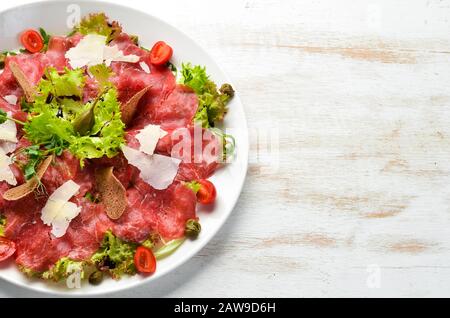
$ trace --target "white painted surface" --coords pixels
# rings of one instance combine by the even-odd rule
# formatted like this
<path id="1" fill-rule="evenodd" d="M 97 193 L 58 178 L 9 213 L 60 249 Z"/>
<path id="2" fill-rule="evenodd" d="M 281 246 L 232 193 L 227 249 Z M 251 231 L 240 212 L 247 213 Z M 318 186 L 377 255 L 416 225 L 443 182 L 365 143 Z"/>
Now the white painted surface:
<path id="1" fill-rule="evenodd" d="M 284 296 L 450 296 L 450 124 L 450 1 L 417 0 L 383 1 L 370 0 L 350 1 L 325 0 L 317 1 L 274 0 L 186 1 L 167 0 L 126 2 L 165 20 L 183 30 L 205 48 L 233 80 L 246 109 L 249 127 L 264 132 L 269 126 L 278 129 L 279 154 L 267 150 L 270 140 L 261 135 L 251 140 L 251 160 L 247 181 L 238 204 L 227 224 L 209 245 L 190 261 L 173 273 L 149 285 L 119 293 L 114 296 L 189 296 L 193 297 Z M 0 281 L 0 296 L 37 296 Z"/>

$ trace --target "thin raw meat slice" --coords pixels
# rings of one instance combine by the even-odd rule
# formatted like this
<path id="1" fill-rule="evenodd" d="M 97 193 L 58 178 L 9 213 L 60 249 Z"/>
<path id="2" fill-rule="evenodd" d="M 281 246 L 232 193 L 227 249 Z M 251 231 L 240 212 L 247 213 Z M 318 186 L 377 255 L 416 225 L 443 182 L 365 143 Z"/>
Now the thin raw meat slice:
<path id="1" fill-rule="evenodd" d="M 50 165 L 41 180 L 46 190 L 49 194 L 54 191 L 64 183 L 69 180 L 72 180 L 77 175 L 79 168 L 79 160 L 73 155 L 69 151 L 65 150 L 61 156 L 56 157 L 54 163 Z"/>
<path id="2" fill-rule="evenodd" d="M 84 260 L 90 257 L 99 247 L 105 233 L 108 229 L 112 228 L 113 224 L 106 215 L 102 205 L 90 202 L 86 199 L 78 199 L 76 203 L 83 208 L 80 213 L 75 219 L 73 219 L 66 233 L 63 237 L 67 239 L 70 243 L 71 247 L 68 257 L 75 260 Z"/>
<path id="3" fill-rule="evenodd" d="M 36 85 L 42 77 L 45 69 L 48 65 L 48 59 L 44 53 L 35 53 L 33 54 L 22 54 L 14 56 L 9 56 L 6 60 L 6 65 L 4 73 L 10 73 L 9 63 L 13 61 L 18 65 L 28 80 L 32 85 Z"/>
<path id="4" fill-rule="evenodd" d="M 151 123 L 161 125 L 161 128 L 165 130 L 188 126 L 192 124 L 193 119 L 198 107 L 198 99 L 194 91 L 183 85 L 177 85 L 175 89 L 160 103 L 152 107 L 148 108 L 148 117 Z"/>
<path id="5" fill-rule="evenodd" d="M 16 264 L 35 271 L 45 271 L 58 260 L 63 253 L 55 248 L 55 245 L 50 235 L 50 227 L 43 224 L 41 220 L 37 220 L 34 224 L 32 223 L 25 224 L 22 228 L 15 241 L 17 249 L 16 254 Z M 63 248 L 67 254 L 70 249 L 70 245 L 62 246 L 61 244 L 60 248 Z"/>
<path id="6" fill-rule="evenodd" d="M 3 213 L 7 219 L 5 232 L 5 236 L 11 240 L 15 240 L 20 233 L 23 226 L 28 224 L 32 224 L 39 219 L 39 215 L 41 210 L 45 204 L 45 200 L 35 198 L 35 195 L 32 193 L 22 199 L 15 201 L 4 201 L 4 208 Z"/>
<path id="7" fill-rule="evenodd" d="M 196 197 L 193 191 L 180 183 L 173 184 L 166 190 L 162 194 L 162 202 L 157 214 L 158 218 L 158 231 L 165 240 L 175 239 L 184 236 L 185 230 L 185 225 L 187 220 L 196 218 L 195 207 L 196 209 Z"/>
<path id="8" fill-rule="evenodd" d="M 52 36 L 50 39 L 47 52 L 45 54 L 47 61 L 47 65 L 55 68 L 59 71 L 63 71 L 66 66 L 68 66 L 68 62 L 65 56 L 65 54 L 69 47 L 69 45 L 66 38 L 58 36 Z"/>
<path id="9" fill-rule="evenodd" d="M 165 130 L 169 130 L 192 125 L 193 119 L 198 107 L 198 99 L 195 93 L 189 88 L 183 85 L 177 85 L 172 91 L 166 90 L 165 94 L 163 93 L 159 99 L 152 98 L 148 98 L 141 102 L 141 110 L 140 114 L 135 121 L 133 127 L 141 128 L 148 124 L 156 124 L 161 125 L 161 128 Z"/>
<path id="10" fill-rule="evenodd" d="M 158 208 L 159 202 L 155 190 L 149 187 L 147 193 L 141 193 L 135 188 L 131 188 L 127 190 L 127 195 L 128 207 L 120 218 L 116 220 L 113 229 L 114 234 L 127 241 L 141 242 L 148 238 L 149 234 L 156 229 L 157 222 L 155 213 Z"/>
<path id="11" fill-rule="evenodd" d="M 168 135 L 160 139 L 157 145 L 156 152 L 162 154 L 168 155 L 183 160 L 180 164 L 176 180 L 187 181 L 208 178 L 213 174 L 220 164 L 221 148 L 221 142 L 215 135 L 208 130 L 190 126 L 189 128 L 181 128 L 170 131 Z M 196 138 L 198 139 L 197 144 L 200 146 L 196 146 Z"/>
<path id="12" fill-rule="evenodd" d="M 22 121 L 26 121 L 27 117 L 27 113 L 21 110 L 20 106 L 18 105 L 19 101 L 16 105 L 9 104 L 4 98 L 0 97 L 0 109 L 4 110 L 6 112 L 10 112 L 12 113 L 12 117 L 18 120 Z M 18 129 L 16 130 L 21 130 L 21 126 L 17 125 L 16 125 Z M 15 95 L 19 98 L 21 96 Z M 22 94 L 22 92 L 19 93 Z M 0 86 L 1 88 L 1 83 Z"/>
<path id="13" fill-rule="evenodd" d="M 141 100 L 139 105 L 144 105 L 139 108 L 138 113 L 146 113 L 149 106 L 150 105 L 156 104 L 165 98 L 175 87 L 175 79 L 172 73 L 167 69 L 156 69 L 149 74 L 143 71 L 140 67 L 138 68 L 131 63 L 121 62 L 113 62 L 111 66 L 115 75 L 111 80 L 117 88 L 119 94 L 118 98 L 121 103 L 125 103 L 133 96 L 144 88 L 150 86 L 151 88 Z"/>
<path id="14" fill-rule="evenodd" d="M 125 55 L 129 55 L 131 54 L 136 55 L 140 57 L 144 56 L 149 53 L 148 52 L 136 45 L 128 34 L 124 33 L 120 33 L 113 41 L 111 41 L 109 45 L 112 46 L 117 45 L 117 46 L 124 54 Z"/>

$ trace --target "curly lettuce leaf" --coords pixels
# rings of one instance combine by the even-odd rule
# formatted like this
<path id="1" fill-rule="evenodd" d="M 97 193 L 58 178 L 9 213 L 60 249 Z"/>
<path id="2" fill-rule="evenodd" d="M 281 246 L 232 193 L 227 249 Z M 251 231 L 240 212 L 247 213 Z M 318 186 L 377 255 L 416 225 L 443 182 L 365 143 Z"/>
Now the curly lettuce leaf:
<path id="1" fill-rule="evenodd" d="M 52 92 L 56 96 L 62 97 L 63 96 L 75 96 L 81 98 L 85 81 L 84 71 L 81 69 L 72 69 L 65 68 L 64 73 L 60 74 L 56 69 L 51 67 L 46 69 L 46 79 L 41 80 L 38 87 L 40 91 L 46 90 Z"/>
<path id="2" fill-rule="evenodd" d="M 226 105 L 233 96 L 234 92 L 229 84 L 224 84 L 219 91 L 216 85 L 213 81 L 212 82 L 206 72 L 206 68 L 198 65 L 194 66 L 189 63 L 182 63 L 181 78 L 180 82 L 194 90 L 198 97 L 199 105 L 196 113 L 194 117 L 194 122 L 200 122 L 203 128 L 214 127 L 215 123 L 222 121 L 227 111 Z"/>
<path id="3" fill-rule="evenodd" d="M 57 117 L 51 109 L 43 109 L 38 115 L 32 116 L 28 122 L 24 125 L 24 129 L 27 139 L 31 141 L 32 143 L 37 144 L 49 143 L 56 137 L 61 141 L 69 143 L 74 137 L 74 133 L 72 124 L 68 121 L 60 117 Z"/>
<path id="4" fill-rule="evenodd" d="M 103 90 L 106 88 L 112 87 L 112 82 L 111 84 L 110 79 L 114 74 L 112 70 L 112 69 L 104 64 L 100 64 L 89 67 L 89 69 L 88 69 L 90 73 L 97 81 L 101 89 Z"/>
<path id="5" fill-rule="evenodd" d="M 111 231 L 107 231 L 103 239 L 101 246 L 97 252 L 91 257 L 91 261 L 99 268 L 108 271 L 114 279 L 120 278 L 122 275 L 127 274 L 132 275 L 136 273 L 136 269 L 134 263 L 134 256 L 137 245 L 132 243 L 126 242 L 113 235 Z"/>
<path id="6" fill-rule="evenodd" d="M 121 145 L 125 142 L 124 135 L 124 131 L 125 125 L 121 120 L 120 105 L 117 99 L 117 89 L 109 89 L 96 103 L 94 109 L 94 124 L 88 136 L 74 136 L 70 141 L 69 150 L 82 161 L 87 158 L 98 158 L 106 156 L 110 158 L 117 155 Z"/>
<path id="7" fill-rule="evenodd" d="M 56 114 L 60 108 L 61 105 L 65 105 L 73 111 L 74 111 L 82 105 L 80 101 L 82 97 L 84 84 L 86 79 L 82 69 L 76 69 L 72 70 L 65 68 L 64 73 L 60 74 L 55 68 L 50 67 L 45 70 L 45 78 L 38 83 L 37 92 L 34 103 L 28 107 L 30 112 L 39 113 L 50 108 Z"/>
<path id="8" fill-rule="evenodd" d="M 67 257 L 64 257 L 59 260 L 48 270 L 42 273 L 41 276 L 44 279 L 48 280 L 52 280 L 56 282 L 66 279 L 72 274 L 76 272 L 80 272 L 80 278 L 83 279 L 85 278 L 85 269 L 86 263 L 82 261 L 78 261 L 72 260 Z"/>
<path id="9" fill-rule="evenodd" d="M 83 104 L 81 100 L 83 86 L 85 82 L 85 76 L 82 70 L 78 69 L 72 70 L 66 69 L 64 74 L 60 74 L 53 68 L 48 69 L 46 79 L 41 80 L 38 86 L 39 95 L 31 106 L 29 120 L 24 126 L 26 137 L 34 144 L 38 144 L 48 149 L 58 150 L 57 155 L 62 153 L 62 149 L 67 149 L 80 159 L 81 167 L 84 163 L 84 159 L 97 158 L 105 156 L 112 157 L 118 154 L 120 147 L 124 142 L 124 130 L 125 126 L 121 119 L 120 104 L 117 98 L 118 92 L 108 80 L 111 75 L 110 69 L 100 66 L 95 66 L 92 70 L 102 88 L 102 93 L 93 101 Z M 82 133 L 78 130 L 80 122 L 85 123 L 86 115 L 90 118 L 88 128 Z M 35 172 L 30 170 L 30 177 Z"/>
<path id="10" fill-rule="evenodd" d="M 109 23 L 108 18 L 104 13 L 95 13 L 87 16 L 82 19 L 79 24 L 74 28 L 73 33 L 78 32 L 84 35 L 91 34 L 97 34 L 102 35 L 107 37 L 108 42 L 112 40 L 119 34 L 123 31 L 121 27 L 116 21 Z"/>

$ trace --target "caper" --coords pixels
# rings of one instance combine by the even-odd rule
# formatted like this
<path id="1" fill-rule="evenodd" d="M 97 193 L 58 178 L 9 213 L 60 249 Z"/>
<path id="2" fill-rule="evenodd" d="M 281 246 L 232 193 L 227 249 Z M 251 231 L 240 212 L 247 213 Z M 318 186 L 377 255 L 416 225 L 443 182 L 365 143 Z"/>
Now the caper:
<path id="1" fill-rule="evenodd" d="M 230 97 L 231 99 L 234 95 L 234 90 L 230 84 L 225 83 L 225 84 L 222 85 L 219 90 L 220 92 L 221 93 L 226 95 Z"/>
<path id="2" fill-rule="evenodd" d="M 102 282 L 103 278 L 103 272 L 99 271 L 95 271 L 89 275 L 89 279 L 88 280 L 90 284 L 94 285 L 98 285 Z"/>
<path id="3" fill-rule="evenodd" d="M 185 226 L 185 235 L 192 238 L 196 238 L 199 234 L 201 230 L 201 226 L 199 222 L 197 220 L 193 219 L 188 219 Z"/>

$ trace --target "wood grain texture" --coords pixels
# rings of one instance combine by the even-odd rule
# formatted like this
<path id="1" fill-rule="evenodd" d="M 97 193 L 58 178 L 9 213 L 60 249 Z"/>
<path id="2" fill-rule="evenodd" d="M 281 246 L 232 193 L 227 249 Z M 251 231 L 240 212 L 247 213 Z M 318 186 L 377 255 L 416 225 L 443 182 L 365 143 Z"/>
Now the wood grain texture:
<path id="1" fill-rule="evenodd" d="M 235 0 L 225 2 L 200 0 L 187 2 L 168 0 L 161 2 L 126 2 L 165 20 L 183 30 L 208 51 L 233 81 L 245 107 L 252 136 L 249 172 L 243 192 L 232 216 L 214 240 L 189 262 L 157 283 L 116 294 L 120 296 L 264 297 L 345 296 L 450 296 L 450 124 L 450 1 L 424 0 L 383 1 L 379 0 L 319 0 L 315 1 Z M 1 281 L 1 296 L 34 296 Z M 374 273 L 379 275 L 379 284 L 371 284 Z M 267 129 L 273 129 L 275 134 L 268 136 Z"/>

